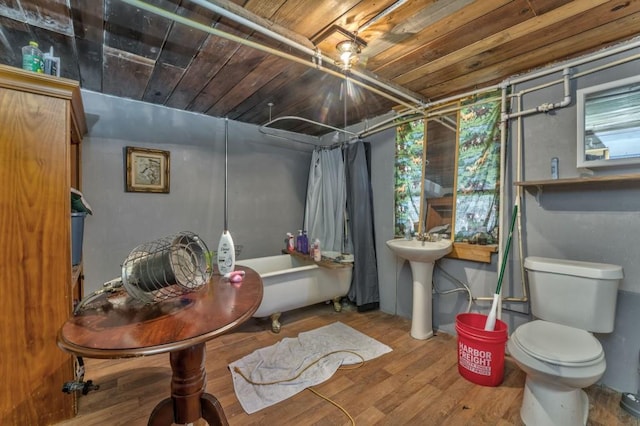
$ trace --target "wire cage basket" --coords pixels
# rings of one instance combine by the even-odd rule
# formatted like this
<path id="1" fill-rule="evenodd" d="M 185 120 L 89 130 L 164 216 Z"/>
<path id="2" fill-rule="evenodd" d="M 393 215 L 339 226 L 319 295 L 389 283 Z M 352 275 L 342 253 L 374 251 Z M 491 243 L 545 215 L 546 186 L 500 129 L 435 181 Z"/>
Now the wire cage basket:
<path id="1" fill-rule="evenodd" d="M 128 294 L 134 298 L 144 303 L 151 303 L 156 302 L 197 290 L 206 284 L 211 276 L 211 269 L 207 262 L 206 256 L 208 249 L 203 240 L 192 232 L 183 232 L 142 244 L 133 249 L 123 263 L 121 276 L 123 285 Z"/>

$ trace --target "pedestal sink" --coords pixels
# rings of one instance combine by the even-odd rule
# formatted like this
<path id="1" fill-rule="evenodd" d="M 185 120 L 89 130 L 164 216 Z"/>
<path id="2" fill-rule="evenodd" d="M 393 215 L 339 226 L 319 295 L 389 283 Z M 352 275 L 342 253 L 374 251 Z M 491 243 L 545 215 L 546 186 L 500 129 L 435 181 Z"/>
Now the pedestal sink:
<path id="1" fill-rule="evenodd" d="M 452 251 L 452 241 L 448 240 L 432 241 L 434 242 L 402 239 L 393 239 L 386 242 L 387 246 L 400 257 L 409 260 L 413 278 L 413 307 L 411 329 L 410 333 L 413 338 L 423 340 L 433 336 L 432 317 L 432 279 L 434 262 Z"/>

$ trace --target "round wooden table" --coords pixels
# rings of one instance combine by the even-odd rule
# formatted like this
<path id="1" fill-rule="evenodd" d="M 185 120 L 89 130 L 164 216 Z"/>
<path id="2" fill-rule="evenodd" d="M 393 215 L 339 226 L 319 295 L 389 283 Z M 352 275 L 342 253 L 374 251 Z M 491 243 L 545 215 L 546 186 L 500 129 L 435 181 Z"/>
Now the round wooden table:
<path id="1" fill-rule="evenodd" d="M 206 393 L 205 344 L 209 340 L 228 332 L 248 320 L 261 304 L 263 292 L 262 280 L 254 270 L 244 267 L 236 267 L 247 272 L 242 282 L 235 284 L 215 274 L 208 284 L 198 291 L 150 305 L 143 305 L 137 302 L 111 303 L 107 295 L 90 304 L 82 311 L 64 323 L 58 334 L 58 347 L 79 357 L 100 358 L 119 358 L 143 356 L 169 352 L 172 370 L 171 397 L 162 400 L 151 413 L 148 424 L 154 426 L 192 423 L 203 417 L 210 425 L 228 425 L 227 420 L 220 404 L 214 396 Z"/>

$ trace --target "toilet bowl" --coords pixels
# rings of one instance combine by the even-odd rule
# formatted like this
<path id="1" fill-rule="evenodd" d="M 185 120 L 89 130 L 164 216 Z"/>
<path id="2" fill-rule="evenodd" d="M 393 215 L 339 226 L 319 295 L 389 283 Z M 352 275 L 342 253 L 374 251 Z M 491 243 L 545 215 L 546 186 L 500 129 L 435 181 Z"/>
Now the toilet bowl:
<path id="1" fill-rule="evenodd" d="M 516 363 L 526 374 L 526 378 L 522 406 L 520 412 L 522 421 L 529 426 L 578 426 L 587 424 L 589 406 L 588 397 L 582 389 L 596 383 L 603 375 L 606 369 L 605 355 L 601 344 L 591 332 L 610 333 L 613 329 L 618 286 L 623 276 L 621 267 L 615 265 L 535 257 L 528 257 L 524 264 L 529 279 L 531 310 L 535 319 L 516 328 L 507 342 L 508 352 Z"/>
<path id="2" fill-rule="evenodd" d="M 591 333 L 575 328 L 539 320 L 535 320 L 518 327 L 511 337 L 507 344 L 509 352 L 517 364 L 527 374 L 521 411 L 521 418 L 526 425 L 583 425 L 587 423 L 589 405 L 588 397 L 582 389 L 596 383 L 604 374 L 606 367 L 605 357 L 601 344 Z"/>

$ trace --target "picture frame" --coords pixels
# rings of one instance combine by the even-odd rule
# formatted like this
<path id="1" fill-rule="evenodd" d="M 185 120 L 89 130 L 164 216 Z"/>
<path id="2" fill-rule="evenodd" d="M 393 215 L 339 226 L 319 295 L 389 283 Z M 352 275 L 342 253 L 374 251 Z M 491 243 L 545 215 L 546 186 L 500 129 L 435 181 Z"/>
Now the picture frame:
<path id="1" fill-rule="evenodd" d="M 164 193 L 169 193 L 170 189 L 170 152 L 161 150 L 127 146 L 126 149 L 126 192 L 133 192 Z"/>

